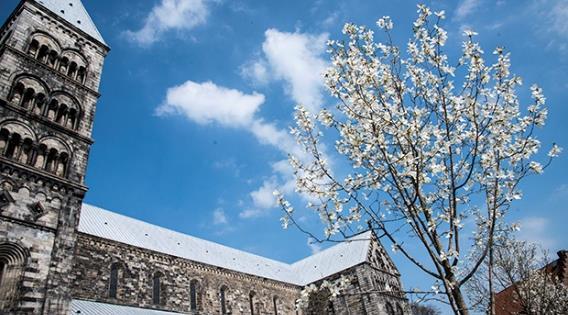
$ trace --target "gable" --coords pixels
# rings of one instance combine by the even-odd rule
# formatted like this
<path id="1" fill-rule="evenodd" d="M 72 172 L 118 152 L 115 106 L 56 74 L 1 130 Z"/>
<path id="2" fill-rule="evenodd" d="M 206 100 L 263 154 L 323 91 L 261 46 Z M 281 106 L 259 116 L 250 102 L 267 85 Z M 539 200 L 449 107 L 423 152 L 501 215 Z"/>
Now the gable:
<path id="1" fill-rule="evenodd" d="M 371 266 L 379 270 L 387 272 L 394 275 L 399 275 L 399 272 L 391 258 L 374 233 L 372 233 L 371 241 L 369 248 L 368 246 L 367 260 Z"/>

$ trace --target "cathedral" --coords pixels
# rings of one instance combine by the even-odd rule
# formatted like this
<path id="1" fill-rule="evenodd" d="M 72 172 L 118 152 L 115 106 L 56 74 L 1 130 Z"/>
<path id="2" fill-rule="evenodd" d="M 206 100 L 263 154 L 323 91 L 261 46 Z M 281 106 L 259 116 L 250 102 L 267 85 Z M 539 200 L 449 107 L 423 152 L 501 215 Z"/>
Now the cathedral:
<path id="1" fill-rule="evenodd" d="M 22 0 L 0 29 L 0 314 L 130 315 L 153 314 L 343 314 L 394 315 L 411 314 L 401 283 L 399 272 L 372 231 L 362 233 L 312 256 L 291 264 L 276 261 L 173 231 L 83 203 L 87 190 L 85 179 L 101 75 L 104 61 L 110 50 L 80 0 Z M 345 275 L 351 282 L 339 297 L 330 298 L 329 292 L 314 294 L 307 309 L 295 309 L 295 303 L 305 286 L 335 279 Z"/>

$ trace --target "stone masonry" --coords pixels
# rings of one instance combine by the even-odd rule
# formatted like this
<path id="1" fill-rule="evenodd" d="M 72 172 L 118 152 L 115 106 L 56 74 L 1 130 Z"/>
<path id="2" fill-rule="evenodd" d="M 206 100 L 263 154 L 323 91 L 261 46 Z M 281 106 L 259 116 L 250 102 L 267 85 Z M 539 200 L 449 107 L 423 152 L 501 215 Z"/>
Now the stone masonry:
<path id="1" fill-rule="evenodd" d="M 0 308 L 3 313 L 24 314 L 67 314 L 70 300 L 70 274 L 80 206 L 87 189 L 84 183 L 96 102 L 99 96 L 98 89 L 102 66 L 108 47 L 95 40 L 35 1 L 22 1 L 0 30 L 0 254 L 0 265 L 3 269 L 2 286 L 0 290 Z"/>

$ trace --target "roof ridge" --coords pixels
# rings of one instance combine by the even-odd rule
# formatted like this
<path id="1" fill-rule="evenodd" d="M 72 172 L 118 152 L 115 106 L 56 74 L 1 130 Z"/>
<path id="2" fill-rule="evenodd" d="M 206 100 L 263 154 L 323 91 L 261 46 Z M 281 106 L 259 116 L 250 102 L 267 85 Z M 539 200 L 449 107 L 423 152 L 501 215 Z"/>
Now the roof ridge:
<path id="1" fill-rule="evenodd" d="M 344 243 L 361 242 L 366 242 L 371 240 L 371 238 L 361 239 L 352 239 L 354 238 L 362 235 L 366 233 L 370 233 L 371 231 L 370 230 L 366 230 L 353 235 L 348 238 L 344 240 L 338 241 L 333 241 L 338 243 L 334 245 L 333 245 L 309 256 L 303 258 L 291 264 L 292 266 L 298 264 L 307 260 L 314 257 L 320 256 L 332 250 L 332 249 L 336 249 L 337 247 L 346 244 Z"/>
<path id="2" fill-rule="evenodd" d="M 169 228 L 164 227 L 144 220 L 132 217 L 102 208 L 88 203 L 83 204 L 99 209 L 98 210 L 122 217 L 126 219 L 141 222 L 145 224 L 163 231 L 172 232 L 184 237 L 188 237 L 197 240 L 225 248 L 230 250 L 235 251 L 260 258 L 288 266 L 289 267 L 292 265 L 278 260 L 277 260 L 256 254 L 243 250 L 226 245 L 188 234 Z"/>
<path id="3" fill-rule="evenodd" d="M 96 26 L 92 18 L 86 9 L 81 0 L 76 0 L 81 4 L 80 8 L 88 19 L 90 23 L 94 26 L 94 31 L 99 38 L 103 40 L 103 45 L 104 44 L 106 44 L 104 41 L 103 37 L 102 39 L 102 35 Z"/>

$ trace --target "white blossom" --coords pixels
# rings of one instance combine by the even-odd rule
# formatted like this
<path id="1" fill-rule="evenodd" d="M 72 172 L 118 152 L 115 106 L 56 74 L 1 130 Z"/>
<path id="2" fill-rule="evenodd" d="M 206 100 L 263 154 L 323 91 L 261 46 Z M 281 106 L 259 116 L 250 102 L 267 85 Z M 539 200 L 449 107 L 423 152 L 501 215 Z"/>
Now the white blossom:
<path id="1" fill-rule="evenodd" d="M 549 150 L 548 156 L 552 158 L 557 157 L 560 155 L 563 150 L 562 148 L 555 144 L 554 144 L 550 151 Z"/>
<path id="2" fill-rule="evenodd" d="M 541 164 L 540 163 L 535 161 L 531 161 L 529 165 L 529 168 L 535 172 L 535 173 L 540 174 L 543 172 L 543 168 Z"/>

